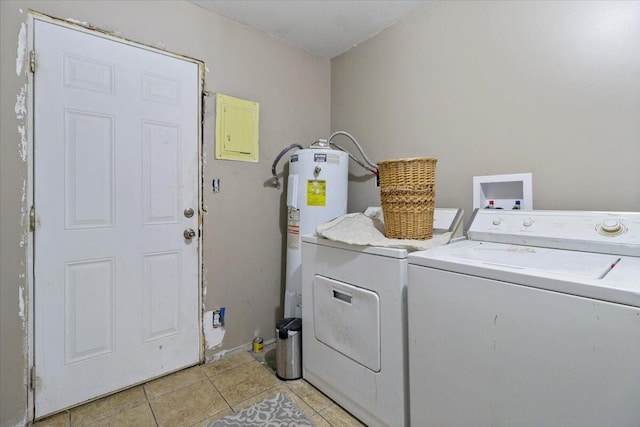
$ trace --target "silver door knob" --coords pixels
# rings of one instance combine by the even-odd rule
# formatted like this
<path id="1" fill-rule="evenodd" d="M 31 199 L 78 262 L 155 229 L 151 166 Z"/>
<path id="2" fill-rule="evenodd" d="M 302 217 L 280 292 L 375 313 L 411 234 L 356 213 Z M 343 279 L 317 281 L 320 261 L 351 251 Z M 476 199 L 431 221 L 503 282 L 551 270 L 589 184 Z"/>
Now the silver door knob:
<path id="1" fill-rule="evenodd" d="M 194 213 L 195 213 L 193 208 L 188 208 L 184 210 L 184 215 L 186 218 L 190 218 L 193 217 Z"/>
<path id="2" fill-rule="evenodd" d="M 196 232 L 193 229 L 189 228 L 185 230 L 183 234 L 185 239 L 190 240 L 194 237 L 196 236 Z"/>

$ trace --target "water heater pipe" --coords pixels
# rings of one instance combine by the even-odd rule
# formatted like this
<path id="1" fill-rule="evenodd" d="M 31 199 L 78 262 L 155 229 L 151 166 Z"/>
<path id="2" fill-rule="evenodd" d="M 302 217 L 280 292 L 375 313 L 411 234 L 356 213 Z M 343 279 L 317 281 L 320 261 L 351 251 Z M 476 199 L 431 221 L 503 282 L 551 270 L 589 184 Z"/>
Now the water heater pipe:
<path id="1" fill-rule="evenodd" d="M 369 166 L 377 170 L 377 165 L 374 163 L 367 157 L 362 148 L 355 138 L 347 132 L 343 131 L 335 131 L 329 138 L 327 142 L 331 144 L 333 138 L 339 135 L 343 135 L 349 138 L 354 144 L 365 161 Z"/>
<path id="2" fill-rule="evenodd" d="M 294 143 L 282 150 L 276 157 L 272 165 L 272 172 L 274 184 L 278 190 L 281 186 L 276 171 L 277 164 L 284 155 L 289 151 L 295 148 L 301 149 L 305 148 L 301 145 L 296 143 Z"/>

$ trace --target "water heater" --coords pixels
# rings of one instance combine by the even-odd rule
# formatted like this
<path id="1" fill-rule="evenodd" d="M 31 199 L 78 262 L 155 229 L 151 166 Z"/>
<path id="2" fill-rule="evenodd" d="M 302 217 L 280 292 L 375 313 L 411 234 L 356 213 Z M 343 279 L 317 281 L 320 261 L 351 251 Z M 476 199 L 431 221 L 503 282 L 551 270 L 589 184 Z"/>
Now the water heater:
<path id="1" fill-rule="evenodd" d="M 347 152 L 336 150 L 326 147 L 312 148 L 298 150 L 290 157 L 287 196 L 287 211 L 288 215 L 287 234 L 286 283 L 284 317 L 301 317 L 302 312 L 301 279 L 301 236 L 314 233 L 317 226 L 347 212 L 348 176 L 349 156 Z"/>

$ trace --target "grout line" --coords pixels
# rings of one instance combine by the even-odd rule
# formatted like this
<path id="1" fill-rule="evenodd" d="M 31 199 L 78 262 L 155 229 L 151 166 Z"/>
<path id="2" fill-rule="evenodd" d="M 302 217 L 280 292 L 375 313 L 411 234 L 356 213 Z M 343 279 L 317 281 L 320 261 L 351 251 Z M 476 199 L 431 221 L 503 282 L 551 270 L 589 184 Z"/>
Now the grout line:
<path id="1" fill-rule="evenodd" d="M 310 417 L 308 418 L 310 418 L 316 415 L 320 415 L 318 411 L 312 406 L 301 396 L 288 386 L 285 387 L 294 395 L 299 398 L 302 402 L 303 403 L 312 410 L 314 414 Z M 299 406 L 298 409 L 300 409 Z"/>
<path id="2" fill-rule="evenodd" d="M 235 413 L 235 412 L 223 394 L 216 386 L 213 382 L 211 377 L 207 377 L 208 380 L 214 388 L 220 395 L 227 405 L 230 410 Z"/>
<path id="3" fill-rule="evenodd" d="M 253 394 L 238 402 L 236 402 L 236 406 L 237 405 L 250 399 L 254 398 L 259 395 L 275 387 L 277 385 L 275 384 L 271 386 L 256 392 Z M 232 409 L 233 411 L 233 406 Z"/>
<path id="4" fill-rule="evenodd" d="M 319 416 L 332 427 L 334 427 L 334 424 L 333 424 L 326 418 L 320 413 L 318 413 Z"/>
<path id="5" fill-rule="evenodd" d="M 215 372 L 215 374 L 211 376 L 210 376 L 206 374 L 208 373 L 204 372 L 204 368 L 201 368 L 206 376 L 211 379 L 212 378 L 227 372 L 233 369 L 240 367 L 249 363 L 251 363 L 251 361 L 246 361 L 236 365 L 230 366 L 223 370 Z M 197 365 L 202 367 L 205 365 L 218 363 L 224 359 L 224 357 L 214 362 L 210 362 L 206 363 L 206 362 L 200 365 Z"/>
<path id="6" fill-rule="evenodd" d="M 269 387 L 263 390 L 262 390 L 255 394 L 246 398 L 241 401 L 237 402 L 236 405 L 238 405 L 242 404 L 242 403 L 254 398 L 259 395 L 268 391 L 276 387 L 277 387 L 277 385 L 273 385 Z M 242 409 L 246 408 L 246 406 L 242 408 Z"/>
<path id="7" fill-rule="evenodd" d="M 168 391 L 163 392 L 154 397 L 150 397 L 147 393 L 146 388 L 144 388 L 145 394 L 149 402 L 156 400 L 166 395 L 176 391 L 193 385 L 203 381 L 209 377 L 200 369 L 201 373 L 203 374 L 204 378 L 199 378 L 194 381 L 186 383 L 182 381 L 178 383 L 176 387 Z M 194 366 L 178 371 L 174 372 L 163 377 L 160 377 L 140 385 L 144 386 L 151 383 L 155 381 L 164 379 L 175 375 L 185 371 L 189 369 L 193 369 Z M 199 365 L 195 365 L 195 367 L 199 367 Z"/>
<path id="8" fill-rule="evenodd" d="M 143 391 L 148 405 L 155 423 L 157 427 L 159 426 L 158 419 L 157 421 L 156 415 L 151 404 L 151 400 L 150 400 L 145 387 L 144 388 L 144 384 L 142 384 Z"/>

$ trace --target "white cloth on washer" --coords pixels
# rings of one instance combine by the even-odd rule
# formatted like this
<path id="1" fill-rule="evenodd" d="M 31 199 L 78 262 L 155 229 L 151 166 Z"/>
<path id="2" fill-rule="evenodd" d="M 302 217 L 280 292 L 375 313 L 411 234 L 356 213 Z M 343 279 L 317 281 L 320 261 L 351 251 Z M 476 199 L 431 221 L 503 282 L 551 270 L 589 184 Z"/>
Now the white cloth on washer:
<path id="1" fill-rule="evenodd" d="M 390 239 L 385 237 L 384 232 L 384 225 L 379 219 L 368 216 L 362 213 L 351 213 L 339 217 L 320 225 L 316 229 L 316 234 L 321 237 L 331 240 L 356 245 L 385 247 L 406 249 L 410 251 L 424 250 L 449 243 L 451 239 L 451 232 L 446 232 L 442 234 L 434 234 L 432 239 L 424 240 L 400 239 Z"/>

